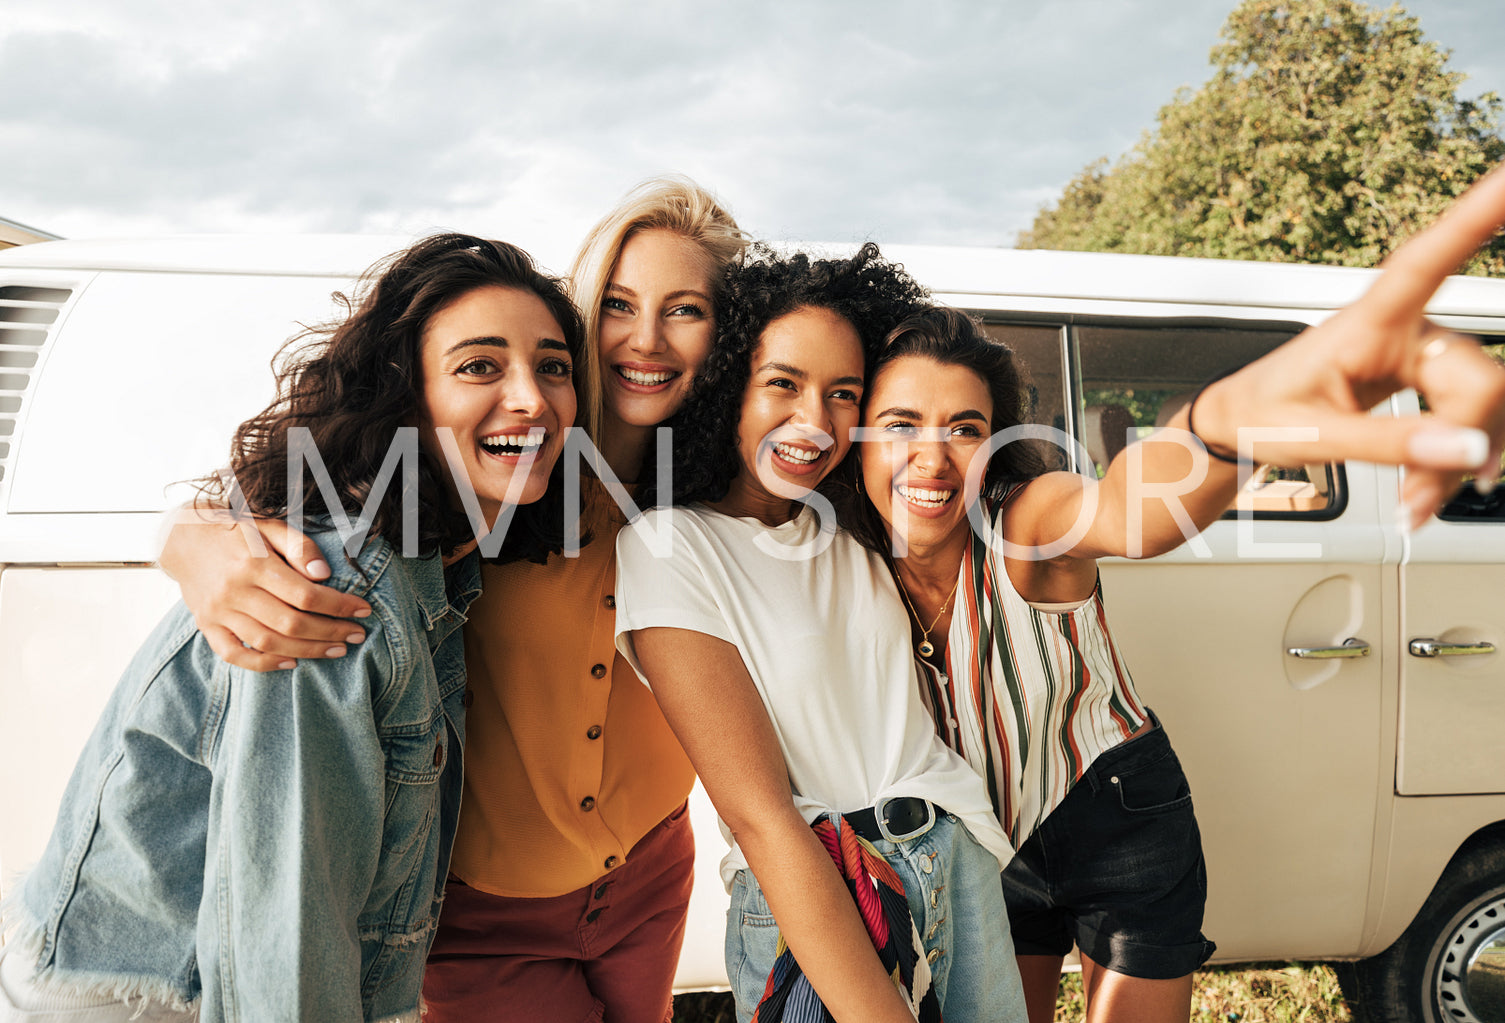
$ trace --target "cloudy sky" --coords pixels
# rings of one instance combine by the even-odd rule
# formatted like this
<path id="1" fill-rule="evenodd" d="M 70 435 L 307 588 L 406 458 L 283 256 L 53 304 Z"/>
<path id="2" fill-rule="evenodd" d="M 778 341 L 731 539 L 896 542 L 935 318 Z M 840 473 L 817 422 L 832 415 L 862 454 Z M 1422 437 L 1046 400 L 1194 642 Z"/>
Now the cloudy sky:
<path id="1" fill-rule="evenodd" d="M 512 0 L 273 0 L 185 3 L 181 0 L 0 0 L 0 216 L 65 236 L 216 232 L 333 231 L 417 233 L 450 227 L 516 240 L 559 269 L 588 225 L 636 181 L 667 170 L 687 173 L 719 193 L 753 234 L 776 238 L 1005 245 L 1083 164 L 1130 147 L 1179 85 L 1197 86 L 1209 76 L 1208 53 L 1234 0 L 1036 0 L 808 2 Z M 1505 19 L 1498 0 L 1408 0 L 1428 37 L 1453 50 L 1453 67 L 1471 75 L 1463 94 L 1505 90 Z"/>

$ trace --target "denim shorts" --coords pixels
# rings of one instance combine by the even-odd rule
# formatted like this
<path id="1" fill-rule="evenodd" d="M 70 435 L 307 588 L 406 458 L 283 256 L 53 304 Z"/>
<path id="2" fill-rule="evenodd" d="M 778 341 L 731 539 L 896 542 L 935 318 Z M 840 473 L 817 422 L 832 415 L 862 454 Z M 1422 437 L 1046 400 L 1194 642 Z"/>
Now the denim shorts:
<path id="1" fill-rule="evenodd" d="M 1088 959 L 1116 972 L 1143 979 L 1169 979 L 1189 975 L 1206 962 L 1216 947 L 1201 932 L 1206 893 L 1206 869 L 1189 784 L 1167 736 L 1152 713 L 1155 728 L 1100 755 L 1054 811 L 1024 843 L 1001 877 L 1016 949 L 1022 955 L 1065 956 L 1074 943 Z"/>
<path id="2" fill-rule="evenodd" d="M 979 1023 L 1026 1023 L 1022 985 L 1007 928 L 1007 916 L 997 882 L 998 860 L 979 844 L 958 818 L 941 812 L 930 830 L 904 842 L 877 841 L 872 844 L 898 872 L 931 967 L 934 986 L 944 1018 Z M 776 958 L 779 930 L 755 878 L 746 867 L 734 876 L 726 933 L 726 969 L 734 995 L 739 1023 L 748 1022 L 762 997 Z"/>

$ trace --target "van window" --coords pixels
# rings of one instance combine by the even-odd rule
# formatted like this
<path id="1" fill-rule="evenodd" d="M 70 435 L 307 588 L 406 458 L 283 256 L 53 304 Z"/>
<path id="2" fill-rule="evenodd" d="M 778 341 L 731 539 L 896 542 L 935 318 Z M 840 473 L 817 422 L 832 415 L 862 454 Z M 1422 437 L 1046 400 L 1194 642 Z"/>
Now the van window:
<path id="1" fill-rule="evenodd" d="M 1473 487 L 1473 476 L 1466 477 L 1459 490 L 1437 516 L 1442 520 L 1459 522 L 1482 521 L 1492 522 L 1505 520 L 1505 485 L 1495 487 L 1489 494 L 1479 494 Z M 1505 363 L 1505 342 L 1500 342 L 1497 337 L 1479 337 L 1485 352 L 1501 363 Z M 1426 411 L 1425 398 L 1420 398 L 1421 410 Z M 1505 471 L 1505 454 L 1501 455 L 1501 467 Z"/>
<path id="2" fill-rule="evenodd" d="M 1066 335 L 1063 327 L 1004 324 L 984 324 L 985 332 L 992 338 L 1008 345 L 1014 352 L 1021 369 L 1028 405 L 1024 412 L 1024 421 L 1052 426 L 1066 433 L 1070 432 L 1066 418 L 1066 390 L 1063 383 L 1063 367 L 1066 356 Z M 1053 470 L 1070 469 L 1067 453 L 1057 446 L 1041 442 L 1027 441 L 1036 446 L 1047 467 Z"/>
<path id="3" fill-rule="evenodd" d="M 1146 436 L 1186 405 L 1197 389 L 1214 376 L 1252 362 L 1295 335 L 1299 326 L 1244 326 L 1232 321 L 1205 325 L 1118 323 L 1027 324 L 987 323 L 987 334 L 1013 347 L 1030 372 L 1033 422 L 1053 426 L 1079 439 L 1093 464 L 1079 468 L 1101 478 L 1109 462 L 1131 441 Z M 1251 512 L 1255 518 L 1332 518 L 1342 510 L 1342 466 L 1317 464 L 1292 468 L 1257 465 L 1228 516 Z M 1069 468 L 1071 459 L 1053 450 L 1050 465 Z"/>

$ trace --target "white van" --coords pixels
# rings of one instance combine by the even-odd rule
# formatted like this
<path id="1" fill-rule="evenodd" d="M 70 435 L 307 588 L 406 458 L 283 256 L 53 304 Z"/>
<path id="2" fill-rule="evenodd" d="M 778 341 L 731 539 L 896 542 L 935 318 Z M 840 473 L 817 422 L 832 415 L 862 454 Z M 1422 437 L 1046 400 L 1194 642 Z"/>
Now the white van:
<path id="1" fill-rule="evenodd" d="M 1295 958 L 1358 961 L 1343 974 L 1370 1019 L 1505 1020 L 1505 660 L 1505 490 L 1455 501 L 1441 519 L 1408 536 L 1397 513 L 1398 471 L 1356 464 L 1257 471 L 1234 514 L 1170 556 L 1103 566 L 1114 626 L 1139 687 L 1171 733 L 1194 789 L 1210 872 L 1206 933 L 1218 943 L 1217 961 Z M 152 567 L 161 511 L 188 496 L 181 483 L 225 462 L 232 429 L 271 396 L 270 356 L 299 326 L 335 315 L 331 293 L 405 238 L 303 237 L 40 243 L 0 253 L 0 895 L 42 848 L 71 765 L 116 677 L 176 592 Z M 1022 355 L 1031 372 L 1035 419 L 1076 437 L 1099 466 L 1217 371 L 1248 361 L 1357 297 L 1373 277 L 1366 271 L 1167 258 L 895 246 L 888 250 L 944 301 L 972 311 Z M 700 873 L 679 980 L 684 989 L 725 985 L 720 956 L 725 898 L 715 874 L 722 848 L 703 797 L 696 804 Z M 1505 281 L 1453 278 L 1431 308 L 1444 325 L 1505 344 Z M 1417 396 L 1403 393 L 1375 414 L 1417 415 Z"/>

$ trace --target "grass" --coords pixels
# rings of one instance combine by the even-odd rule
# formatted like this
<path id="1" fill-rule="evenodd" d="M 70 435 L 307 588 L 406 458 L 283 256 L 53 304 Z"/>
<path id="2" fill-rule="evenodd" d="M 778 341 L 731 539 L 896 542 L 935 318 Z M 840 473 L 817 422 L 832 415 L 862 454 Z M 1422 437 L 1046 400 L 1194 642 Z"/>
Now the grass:
<path id="1" fill-rule="evenodd" d="M 1331 968 L 1322 964 L 1257 963 L 1204 969 L 1195 977 L 1191 1020 L 1195 1023 L 1347 1023 L 1351 1018 Z M 734 1023 L 735 1017 L 730 993 L 692 993 L 675 998 L 675 1023 Z M 1079 973 L 1064 976 L 1055 1019 L 1059 1021 L 1081 1021 L 1084 1006 Z"/>

